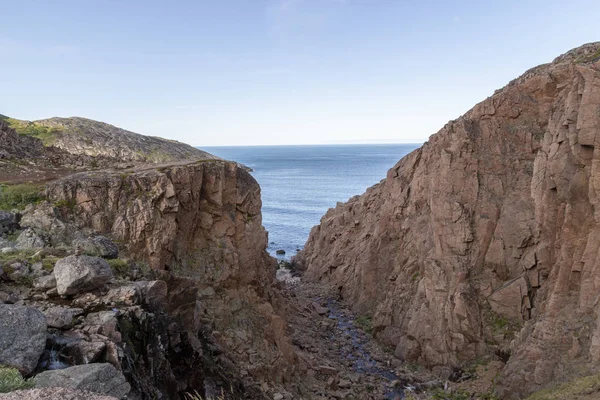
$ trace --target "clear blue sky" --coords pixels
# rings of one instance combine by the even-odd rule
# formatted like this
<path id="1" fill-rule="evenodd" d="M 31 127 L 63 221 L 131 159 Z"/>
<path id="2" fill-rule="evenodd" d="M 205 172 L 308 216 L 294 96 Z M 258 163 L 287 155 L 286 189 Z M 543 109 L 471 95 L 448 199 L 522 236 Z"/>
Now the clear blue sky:
<path id="1" fill-rule="evenodd" d="M 530 67 L 552 60 L 556 56 L 583 43 L 600 40 L 600 1 L 530 0 L 504 1 L 280 0 L 141 1 L 127 0 L 0 0 L 0 88 L 0 113 L 23 119 L 38 119 L 53 116 L 86 116 L 141 133 L 166 137 L 197 145 L 289 144 L 382 140 L 393 142 L 420 142 Z"/>

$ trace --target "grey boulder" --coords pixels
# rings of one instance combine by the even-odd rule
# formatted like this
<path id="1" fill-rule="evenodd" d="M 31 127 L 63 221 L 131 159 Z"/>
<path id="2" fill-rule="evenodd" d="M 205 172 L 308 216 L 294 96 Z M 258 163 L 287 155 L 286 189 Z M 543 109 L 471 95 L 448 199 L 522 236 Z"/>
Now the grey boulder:
<path id="1" fill-rule="evenodd" d="M 72 255 L 57 261 L 54 268 L 54 275 L 56 279 L 57 289 L 59 295 L 69 295 L 94 290 L 102 287 L 113 278 L 113 274 L 109 265 L 104 259 L 97 257 Z"/>
<path id="2" fill-rule="evenodd" d="M 44 350 L 46 342 L 46 333 L 47 327 L 45 316 L 39 311 L 35 309 L 23 306 L 4 304 L 0 304 L 0 364 L 10 366 L 15 368 L 25 375 L 29 375 L 35 368 Z"/>
<path id="3" fill-rule="evenodd" d="M 85 254 L 93 256 L 97 256 L 109 259 L 114 259 L 118 257 L 118 248 L 116 244 L 109 239 L 103 236 L 99 235 L 84 239 L 76 239 L 72 242 L 72 246 L 81 249 Z"/>
<path id="4" fill-rule="evenodd" d="M 131 387 L 127 382 L 123 374 L 112 365 L 107 363 L 96 363 L 73 366 L 65 369 L 45 371 L 37 375 L 34 379 L 35 388 L 52 387 L 59 387 L 90 391 L 96 393 L 112 396 L 119 398 L 124 398 L 130 391 Z"/>
<path id="5" fill-rule="evenodd" d="M 21 233 L 18 237 L 16 241 L 16 248 L 21 250 L 30 249 L 39 249 L 45 247 L 45 242 L 43 238 L 39 235 L 32 229 L 28 228 Z"/>

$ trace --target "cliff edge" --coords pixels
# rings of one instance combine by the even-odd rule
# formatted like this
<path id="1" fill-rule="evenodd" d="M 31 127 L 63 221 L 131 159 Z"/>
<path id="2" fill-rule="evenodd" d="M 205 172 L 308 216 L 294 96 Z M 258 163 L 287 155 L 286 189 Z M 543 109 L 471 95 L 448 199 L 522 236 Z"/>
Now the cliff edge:
<path id="1" fill-rule="evenodd" d="M 495 354 L 506 363 L 499 383 L 504 398 L 510 399 L 576 376 L 596 373 L 600 352 L 600 327 L 597 320 L 600 290 L 599 223 L 600 146 L 600 41 L 569 51 L 548 64 L 531 69 L 456 120 L 450 122 L 421 147 L 399 161 L 382 182 L 328 212 L 313 229 L 304 250 L 297 256 L 297 263 L 306 269 L 305 278 L 334 287 L 355 311 L 372 318 L 374 336 L 382 343 L 394 347 L 396 356 L 409 362 L 418 362 L 445 374 L 486 354 Z"/>

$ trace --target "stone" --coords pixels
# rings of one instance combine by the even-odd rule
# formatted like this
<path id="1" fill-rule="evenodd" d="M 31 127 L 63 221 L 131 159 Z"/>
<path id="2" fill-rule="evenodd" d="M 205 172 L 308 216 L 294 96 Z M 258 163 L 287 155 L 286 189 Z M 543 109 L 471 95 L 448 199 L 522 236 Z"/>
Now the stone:
<path id="1" fill-rule="evenodd" d="M 34 279 L 33 284 L 33 288 L 39 291 L 46 291 L 51 289 L 56 288 L 56 279 L 53 273 L 49 275 L 47 275 L 39 277 Z"/>
<path id="2" fill-rule="evenodd" d="M 24 375 L 28 375 L 32 373 L 36 366 L 44 350 L 46 342 L 46 331 L 47 327 L 44 315 L 39 311 L 33 308 L 16 305 L 0 304 L 0 364 L 16 368 Z"/>
<path id="3" fill-rule="evenodd" d="M 131 388 L 122 373 L 109 363 L 96 363 L 73 366 L 65 369 L 57 370 L 45 371 L 37 375 L 34 379 L 34 384 L 36 388 L 51 387 L 61 387 L 88 391 L 105 395 L 113 396 L 122 400 L 129 393 Z"/>
<path id="4" fill-rule="evenodd" d="M 312 303 L 312 306 L 317 313 L 317 314 L 321 315 L 325 315 L 328 314 L 329 310 L 328 308 L 320 306 L 318 303 Z"/>
<path id="5" fill-rule="evenodd" d="M 83 390 L 76 390 L 68 388 L 56 387 L 50 387 L 48 388 L 43 388 L 24 390 L 19 390 L 4 394 L 0 394 L 0 399 L 5 400 L 114 400 L 118 398 L 112 396 L 98 395 L 98 394 Z"/>
<path id="6" fill-rule="evenodd" d="M 102 258 L 86 256 L 78 256 L 72 255 L 57 261 L 54 268 L 54 275 L 56 279 L 58 295 L 70 295 L 90 291 L 101 288 L 113 278 L 113 273 L 108 263 Z"/>
<path id="7" fill-rule="evenodd" d="M 338 372 L 339 371 L 335 368 L 328 366 L 324 365 L 320 365 L 318 368 L 319 373 L 323 374 L 324 375 L 336 375 Z"/>
<path id="8" fill-rule="evenodd" d="M 32 229 L 28 228 L 21 233 L 18 237 L 16 241 L 16 248 L 20 250 L 35 249 L 40 249 L 44 247 L 46 243 L 43 238 L 39 235 Z"/>
<path id="9" fill-rule="evenodd" d="M 82 314 L 83 310 L 79 308 L 68 308 L 60 306 L 55 306 L 48 309 L 44 312 L 46 319 L 48 327 L 60 329 L 67 329 L 71 327 L 73 323 L 73 319 L 77 316 Z"/>
<path id="10" fill-rule="evenodd" d="M 98 235 L 83 239 L 76 239 L 72 242 L 72 246 L 81 249 L 85 255 L 102 257 L 108 259 L 117 259 L 119 253 L 117 245 L 105 236 Z"/>
<path id="11" fill-rule="evenodd" d="M 0 237 L 9 234 L 13 233 L 19 226 L 18 222 L 17 217 L 14 213 L 0 210 Z"/>
<path id="12" fill-rule="evenodd" d="M 340 389 L 349 389 L 352 385 L 352 383 L 350 381 L 342 379 L 342 380 L 339 381 L 338 385 Z"/>
<path id="13" fill-rule="evenodd" d="M 279 250 L 276 250 L 276 254 L 279 255 L 284 255 L 286 254 L 285 250 L 281 249 L 277 249 Z"/>
<path id="14" fill-rule="evenodd" d="M 92 341 L 80 340 L 69 343 L 63 348 L 62 353 L 75 365 L 85 364 L 97 362 L 100 358 L 107 347 L 106 341 Z"/>

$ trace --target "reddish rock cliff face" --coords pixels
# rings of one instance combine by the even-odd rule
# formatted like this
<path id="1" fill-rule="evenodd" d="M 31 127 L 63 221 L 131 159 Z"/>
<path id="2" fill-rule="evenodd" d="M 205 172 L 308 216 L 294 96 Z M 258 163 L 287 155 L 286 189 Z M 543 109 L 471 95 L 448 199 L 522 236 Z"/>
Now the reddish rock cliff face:
<path id="1" fill-rule="evenodd" d="M 375 338 L 394 347 L 396 356 L 443 370 L 497 349 L 512 352 L 501 379 L 506 399 L 530 392 L 551 382 L 590 371 L 600 358 L 600 327 L 597 321 L 600 283 L 600 215 L 596 212 L 600 191 L 600 87 L 600 42 L 580 47 L 547 64 L 532 69 L 435 134 L 422 147 L 404 158 L 388 172 L 386 180 L 331 210 L 312 231 L 298 262 L 306 268 L 306 278 L 333 286 L 358 312 L 373 316 Z"/>
<path id="2" fill-rule="evenodd" d="M 106 234 L 119 242 L 129 256 L 147 262 L 151 268 L 162 271 L 169 285 L 171 314 L 179 317 L 187 330 L 196 331 L 201 324 L 208 325 L 215 339 L 235 361 L 241 375 L 286 384 L 296 367 L 296 357 L 285 334 L 285 322 L 278 314 L 278 297 L 272 286 L 276 268 L 275 261 L 266 252 L 267 234 L 262 225 L 260 188 L 254 178 L 234 163 L 211 160 L 122 172 L 99 171 L 75 174 L 47 185 L 48 200 L 59 205 L 65 219 L 80 228 Z"/>

